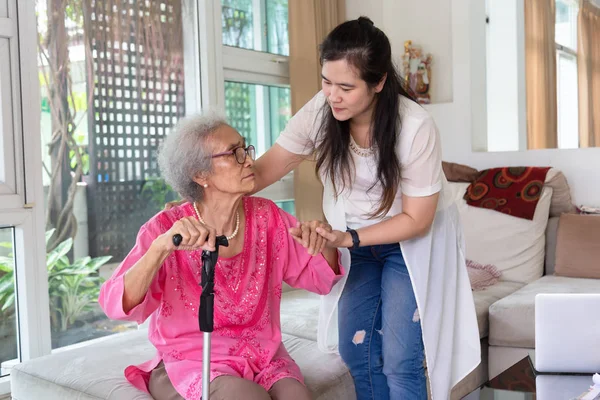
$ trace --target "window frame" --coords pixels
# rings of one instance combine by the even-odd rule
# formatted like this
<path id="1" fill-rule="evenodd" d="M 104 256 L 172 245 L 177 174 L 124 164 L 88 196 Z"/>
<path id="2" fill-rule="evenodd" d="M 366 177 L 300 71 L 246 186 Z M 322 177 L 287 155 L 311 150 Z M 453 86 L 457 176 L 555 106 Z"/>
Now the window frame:
<path id="1" fill-rule="evenodd" d="M 48 354 L 51 350 L 48 286 L 45 253 L 44 214 L 44 196 L 42 182 L 41 142 L 39 125 L 40 107 L 31 106 L 40 103 L 40 98 L 37 65 L 37 31 L 34 2 L 25 2 L 13 0 L 5 0 L 7 4 L 8 18 L 2 18 L 3 28 L 0 35 L 10 34 L 10 58 L 1 60 L 10 62 L 10 85 L 11 95 L 9 107 L 12 120 L 10 126 L 4 125 L 1 134 L 13 136 L 12 171 L 15 177 L 15 192 L 0 194 L 0 227 L 14 227 L 14 244 L 13 253 L 15 258 L 17 330 L 20 362 Z M 10 392 L 10 375 L 0 379 L 0 396 Z"/>
<path id="2" fill-rule="evenodd" d="M 214 56 L 213 70 L 216 81 L 216 97 L 209 98 L 207 104 L 219 104 L 220 111 L 225 112 L 225 81 L 254 84 L 266 86 L 290 87 L 289 66 L 289 56 L 240 48 L 224 45 L 222 40 L 221 11 L 221 0 L 200 0 L 211 4 L 214 20 L 219 22 L 206 27 L 212 31 L 206 33 L 206 35 L 217 39 L 216 46 L 217 50 Z M 256 195 L 276 201 L 289 201 L 294 199 L 293 171 L 277 182 L 261 191 Z M 253 0 L 253 7 L 260 5 L 261 13 L 259 17 L 263 27 L 266 16 L 266 0 Z M 257 153 L 261 153 L 264 149 L 260 143 L 257 147 Z M 257 29 L 256 23 L 253 28 Z M 245 60 L 241 64 L 240 60 Z"/>
<path id="3" fill-rule="evenodd" d="M 561 77 L 559 71 L 560 58 L 573 58 L 576 69 L 578 65 L 577 49 L 572 48 L 558 43 L 555 37 L 555 48 L 556 70 L 556 79 L 557 113 L 557 133 L 558 148 L 564 148 L 564 147 L 560 147 L 560 139 L 563 134 L 561 131 L 561 103 L 560 99 Z M 579 124 L 576 128 L 572 130 L 577 137 L 577 142 L 579 143 Z M 575 85 L 575 97 L 578 97 L 578 87 Z M 571 1 L 572 5 L 573 6 L 577 4 L 575 1 Z M 575 23 L 578 23 L 578 18 L 575 18 Z M 577 32 L 577 26 L 575 26 L 574 31 Z M 578 6 L 577 13 L 580 10 Z M 579 145 L 575 147 L 579 149 Z M 572 147 L 565 147 L 570 148 Z"/>

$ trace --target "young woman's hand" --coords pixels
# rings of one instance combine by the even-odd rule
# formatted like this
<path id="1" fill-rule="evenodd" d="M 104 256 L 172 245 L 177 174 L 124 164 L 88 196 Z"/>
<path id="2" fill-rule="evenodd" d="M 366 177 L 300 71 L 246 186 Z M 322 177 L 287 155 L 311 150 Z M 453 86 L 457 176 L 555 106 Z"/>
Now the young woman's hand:
<path id="1" fill-rule="evenodd" d="M 339 248 L 347 248 L 351 247 L 353 243 L 350 233 L 337 230 L 328 230 L 317 228 L 316 231 L 319 235 L 325 239 L 328 247 Z"/>
<path id="2" fill-rule="evenodd" d="M 295 241 L 299 243 L 307 249 L 308 253 L 314 256 L 322 253 L 326 246 L 328 246 L 327 239 L 318 232 L 331 232 L 332 228 L 328 223 L 317 220 L 302 222 L 297 223 L 296 227 L 288 229 L 290 234 L 291 234 Z"/>

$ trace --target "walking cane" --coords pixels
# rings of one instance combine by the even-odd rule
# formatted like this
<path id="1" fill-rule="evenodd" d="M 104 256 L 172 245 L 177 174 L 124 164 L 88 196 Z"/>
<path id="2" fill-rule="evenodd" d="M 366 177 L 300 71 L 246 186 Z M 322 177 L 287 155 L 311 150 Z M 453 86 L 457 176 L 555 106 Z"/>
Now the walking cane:
<path id="1" fill-rule="evenodd" d="M 200 298 L 199 316 L 199 325 L 200 329 L 203 333 L 203 366 L 202 379 L 203 383 L 202 390 L 202 400 L 209 400 L 210 392 L 210 370 L 211 348 L 211 334 L 213 330 L 214 316 L 214 283 L 215 267 L 218 257 L 218 252 L 219 246 L 228 246 L 228 239 L 224 236 L 219 236 L 216 238 L 215 251 L 212 252 L 204 250 L 202 254 L 203 267 L 201 277 L 201 284 L 202 290 Z M 176 247 L 182 242 L 182 236 L 176 233 L 173 237 L 173 242 Z"/>

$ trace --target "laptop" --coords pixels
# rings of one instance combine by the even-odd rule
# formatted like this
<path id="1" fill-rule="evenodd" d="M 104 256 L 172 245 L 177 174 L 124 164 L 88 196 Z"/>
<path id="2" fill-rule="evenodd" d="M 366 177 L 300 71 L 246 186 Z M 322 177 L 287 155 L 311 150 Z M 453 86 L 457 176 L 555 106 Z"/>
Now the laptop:
<path id="1" fill-rule="evenodd" d="M 538 294 L 535 299 L 535 354 L 532 361 L 536 373 L 579 374 L 591 375 L 600 371 L 600 294 Z"/>

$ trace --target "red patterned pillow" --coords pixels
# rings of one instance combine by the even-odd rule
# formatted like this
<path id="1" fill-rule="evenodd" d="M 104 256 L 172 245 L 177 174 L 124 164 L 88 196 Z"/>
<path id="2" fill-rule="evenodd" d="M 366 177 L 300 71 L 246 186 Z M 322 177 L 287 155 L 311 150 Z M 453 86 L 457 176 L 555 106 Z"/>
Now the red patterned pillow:
<path id="1" fill-rule="evenodd" d="M 534 215 L 536 206 L 540 198 L 547 173 L 550 167 L 507 167 L 487 169 L 482 171 L 476 181 L 469 185 L 464 196 L 468 205 L 494 210 L 517 217 L 532 220 Z"/>

